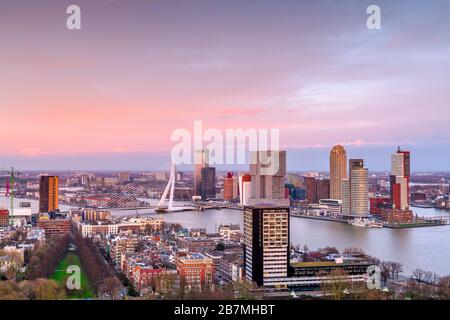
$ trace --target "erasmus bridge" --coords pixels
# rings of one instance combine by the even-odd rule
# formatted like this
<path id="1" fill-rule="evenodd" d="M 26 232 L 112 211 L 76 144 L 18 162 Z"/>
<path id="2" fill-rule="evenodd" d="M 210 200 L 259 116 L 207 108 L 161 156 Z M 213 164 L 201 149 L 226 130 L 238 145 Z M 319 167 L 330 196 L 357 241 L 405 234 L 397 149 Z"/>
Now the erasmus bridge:
<path id="1" fill-rule="evenodd" d="M 166 187 L 160 200 L 158 206 L 155 210 L 156 212 L 161 213 L 174 212 L 191 210 L 195 208 L 191 207 L 174 207 L 173 204 L 173 200 L 175 187 L 176 173 L 176 166 L 173 164 L 171 164 L 170 175 L 170 177 Z M 165 203 L 168 193 L 170 193 L 169 198 L 168 205 L 169 206 L 165 207 Z"/>
<path id="2" fill-rule="evenodd" d="M 175 189 L 177 189 L 178 197 L 190 202 L 192 199 L 191 189 L 187 188 L 176 188 L 176 166 L 171 163 L 170 172 L 170 177 L 159 200 L 153 199 L 159 203 L 152 203 L 151 199 L 146 199 L 145 195 L 150 190 L 161 190 L 163 181 L 149 181 L 134 183 L 124 187 L 122 191 L 117 194 L 111 194 L 111 196 L 105 196 L 104 199 L 100 200 L 96 207 L 111 211 L 128 210 L 136 210 L 153 209 L 158 213 L 163 213 L 184 211 L 196 209 L 194 207 L 185 205 L 186 206 L 174 206 L 174 197 Z M 124 206 L 119 204 L 129 201 L 131 204 Z M 137 206 L 136 202 L 141 203 Z"/>

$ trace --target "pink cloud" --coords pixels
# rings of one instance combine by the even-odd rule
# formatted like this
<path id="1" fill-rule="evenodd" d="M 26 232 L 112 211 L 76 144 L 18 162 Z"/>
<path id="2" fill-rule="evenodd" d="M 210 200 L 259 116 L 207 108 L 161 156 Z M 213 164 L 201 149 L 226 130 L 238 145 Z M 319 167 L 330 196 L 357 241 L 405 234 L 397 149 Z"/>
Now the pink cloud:
<path id="1" fill-rule="evenodd" d="M 27 147 L 23 149 L 19 152 L 23 155 L 33 157 L 33 156 L 37 156 L 47 154 L 44 152 L 42 152 L 40 148 L 34 147 Z"/>
<path id="2" fill-rule="evenodd" d="M 265 109 L 261 108 L 254 108 L 248 109 L 233 107 L 235 108 L 229 108 L 225 109 L 220 112 L 221 115 L 253 115 L 262 113 L 266 111 Z"/>

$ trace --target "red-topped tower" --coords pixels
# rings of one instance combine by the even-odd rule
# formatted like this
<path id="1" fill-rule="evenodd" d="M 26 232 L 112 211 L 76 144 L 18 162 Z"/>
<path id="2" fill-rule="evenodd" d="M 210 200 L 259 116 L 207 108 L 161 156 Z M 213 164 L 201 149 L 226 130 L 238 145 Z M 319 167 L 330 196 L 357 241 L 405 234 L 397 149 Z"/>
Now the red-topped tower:
<path id="1" fill-rule="evenodd" d="M 401 150 L 399 146 L 397 152 L 391 156 L 391 174 L 390 178 L 391 194 L 391 204 L 397 209 L 402 210 L 406 210 L 409 206 L 410 201 L 409 197 L 410 191 L 409 192 L 410 170 L 410 151 Z"/>

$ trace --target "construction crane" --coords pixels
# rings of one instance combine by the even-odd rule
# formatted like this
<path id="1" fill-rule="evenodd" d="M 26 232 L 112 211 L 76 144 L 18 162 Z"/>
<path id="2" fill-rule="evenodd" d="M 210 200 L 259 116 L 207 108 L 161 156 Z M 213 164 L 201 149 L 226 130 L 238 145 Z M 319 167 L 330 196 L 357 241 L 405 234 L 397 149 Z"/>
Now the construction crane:
<path id="1" fill-rule="evenodd" d="M 5 195 L 6 197 L 10 196 L 10 217 L 13 215 L 14 211 L 14 192 L 15 178 L 22 174 L 13 167 L 7 169 L 3 169 L 0 171 L 1 173 L 9 175 L 9 182 L 7 179 L 6 184 L 6 191 Z"/>

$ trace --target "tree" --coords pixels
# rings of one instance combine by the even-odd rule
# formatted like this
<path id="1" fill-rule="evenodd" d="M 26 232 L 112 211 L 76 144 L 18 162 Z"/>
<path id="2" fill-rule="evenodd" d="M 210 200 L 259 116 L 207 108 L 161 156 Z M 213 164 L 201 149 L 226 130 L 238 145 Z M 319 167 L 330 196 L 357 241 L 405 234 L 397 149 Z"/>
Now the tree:
<path id="1" fill-rule="evenodd" d="M 4 281 L 0 282 L 0 300 L 28 300 L 27 296 L 22 293 L 18 287 L 17 282 L 12 280 L 7 280 L 9 281 Z"/>
<path id="2" fill-rule="evenodd" d="M 29 294 L 29 300 L 58 300 L 65 299 L 66 297 L 64 288 L 58 285 L 55 281 L 46 279 L 38 279 L 28 284 L 32 285 Z M 22 284 L 23 287 L 26 284 Z"/>
<path id="3" fill-rule="evenodd" d="M 328 246 L 322 249 L 317 250 L 323 254 L 323 255 L 328 256 L 331 254 L 339 254 L 339 250 L 335 247 L 328 247 Z"/>
<path id="4" fill-rule="evenodd" d="M 106 278 L 103 282 L 99 287 L 99 294 L 105 294 L 111 296 L 112 299 L 116 299 L 120 297 L 120 291 L 121 287 L 119 281 L 113 276 Z"/>
<path id="5" fill-rule="evenodd" d="M 401 263 L 393 262 L 391 264 L 391 277 L 394 279 L 398 279 L 401 272 L 403 272 L 403 268 Z"/>
<path id="6" fill-rule="evenodd" d="M 12 280 L 8 281 L 0 282 L 0 300 L 47 300 L 66 299 L 64 288 L 60 287 L 55 281 L 46 279 L 37 279 L 35 280 L 26 280 L 19 283 Z"/>
<path id="7" fill-rule="evenodd" d="M 343 300 L 348 298 L 352 284 L 350 279 L 346 271 L 342 269 L 335 269 L 329 272 L 319 272 L 317 276 L 322 277 L 321 288 L 324 296 L 329 297 L 333 300 Z"/>
<path id="8" fill-rule="evenodd" d="M 349 248 L 345 248 L 343 252 L 344 254 L 353 255 L 357 255 L 364 256 L 366 255 L 363 249 L 355 247 L 347 247 Z"/>
<path id="9" fill-rule="evenodd" d="M 302 260 L 304 261 L 308 261 L 308 255 L 309 249 L 307 245 L 305 243 L 303 247 L 302 246 L 303 255 Z"/>
<path id="10" fill-rule="evenodd" d="M 28 279 L 48 278 L 53 272 L 57 265 L 64 257 L 66 255 L 68 246 L 70 242 L 70 233 L 65 235 L 57 238 L 49 239 L 44 246 L 41 246 L 31 253 L 26 273 L 27 280 Z"/>
<path id="11" fill-rule="evenodd" d="M 79 232 L 75 232 L 74 237 L 74 242 L 77 248 L 77 252 L 81 263 L 92 286 L 95 291 L 99 292 L 99 288 L 107 278 L 114 276 L 112 272 L 110 267 L 97 249 L 92 239 L 82 237 L 82 236 Z"/>
<path id="12" fill-rule="evenodd" d="M 438 286 L 437 293 L 438 298 L 442 300 L 449 300 L 450 298 L 450 275 L 448 276 L 443 277 L 438 281 L 437 286 Z"/>
<path id="13" fill-rule="evenodd" d="M 390 280 L 394 280 L 399 278 L 400 273 L 403 272 L 403 268 L 401 263 L 394 262 L 388 261 L 381 261 L 383 262 L 379 263 L 381 275 L 381 280 L 385 283 L 386 283 Z"/>
<path id="14" fill-rule="evenodd" d="M 132 297 L 138 297 L 140 296 L 139 292 L 136 291 L 135 287 L 133 282 L 130 282 L 128 288 L 128 295 Z"/>
<path id="15" fill-rule="evenodd" d="M 438 275 L 432 272 L 426 271 L 420 269 L 416 269 L 413 273 L 410 280 L 408 280 L 407 286 L 407 290 L 410 295 L 412 299 L 422 300 L 427 299 L 433 299 L 439 296 L 440 291 L 439 286 L 441 279 Z"/>
<path id="16" fill-rule="evenodd" d="M 5 272 L 2 274 L 8 279 L 16 280 L 16 275 L 19 270 L 23 264 L 23 261 L 21 256 L 20 253 L 13 251 L 8 251 L 0 250 L 0 256 L 2 256 L 6 257 L 9 261 L 9 266 Z"/>

